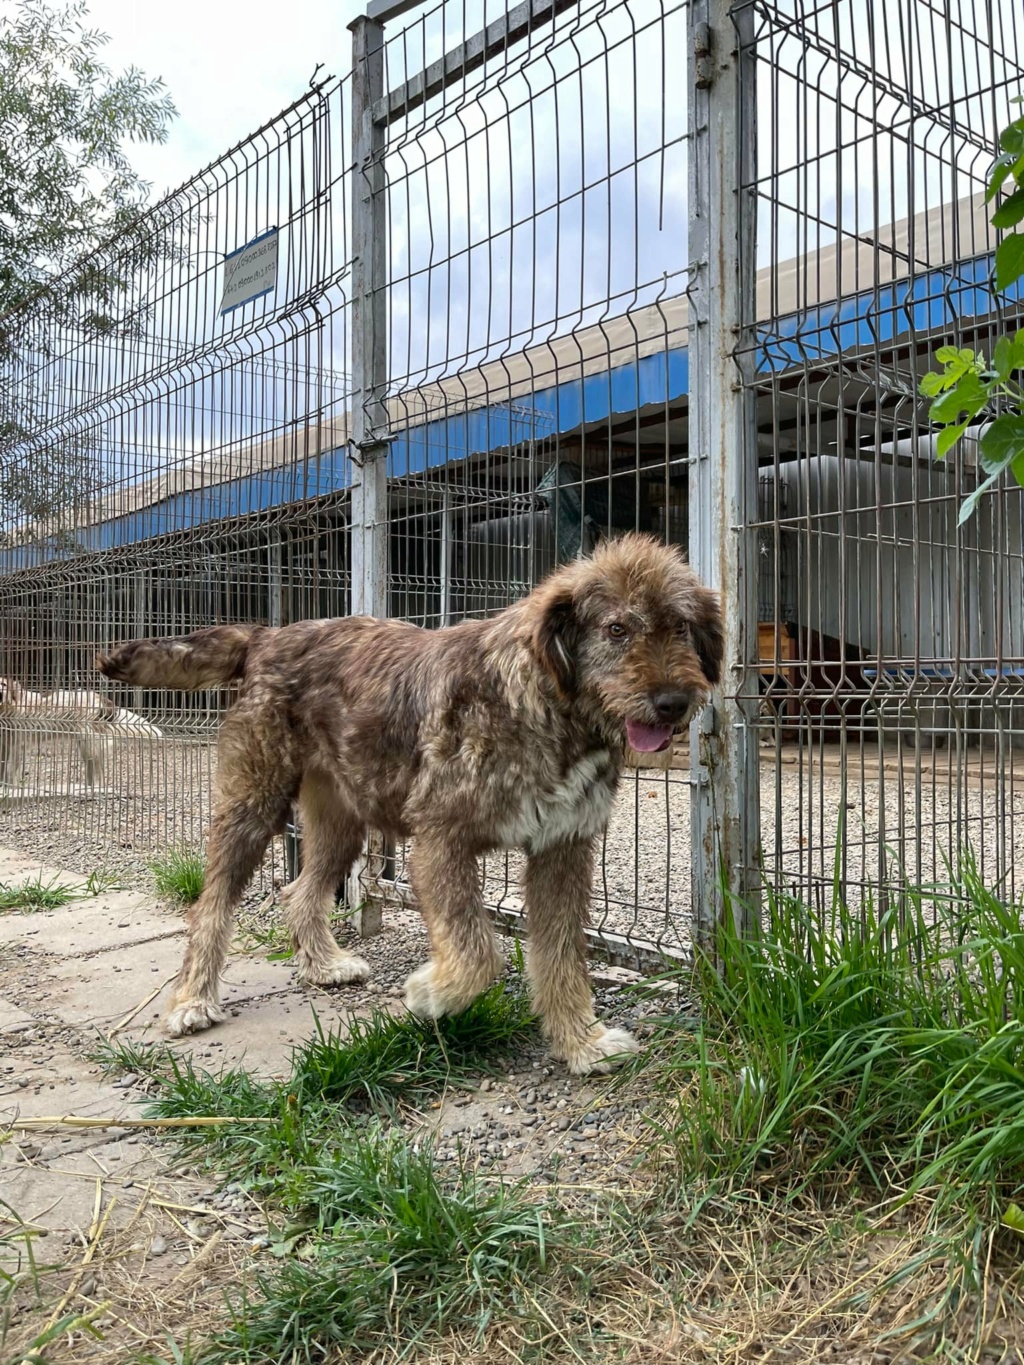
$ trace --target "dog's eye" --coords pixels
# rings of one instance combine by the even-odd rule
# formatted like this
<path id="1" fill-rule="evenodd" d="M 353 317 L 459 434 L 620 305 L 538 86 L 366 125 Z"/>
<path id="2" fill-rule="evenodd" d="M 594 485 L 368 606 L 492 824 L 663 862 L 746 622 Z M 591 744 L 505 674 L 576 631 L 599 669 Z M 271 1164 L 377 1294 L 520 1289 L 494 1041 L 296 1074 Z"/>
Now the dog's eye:
<path id="1" fill-rule="evenodd" d="M 612 622 L 607 627 L 607 631 L 610 637 L 614 639 L 623 639 L 627 634 L 627 630 L 625 626 L 617 622 Z"/>

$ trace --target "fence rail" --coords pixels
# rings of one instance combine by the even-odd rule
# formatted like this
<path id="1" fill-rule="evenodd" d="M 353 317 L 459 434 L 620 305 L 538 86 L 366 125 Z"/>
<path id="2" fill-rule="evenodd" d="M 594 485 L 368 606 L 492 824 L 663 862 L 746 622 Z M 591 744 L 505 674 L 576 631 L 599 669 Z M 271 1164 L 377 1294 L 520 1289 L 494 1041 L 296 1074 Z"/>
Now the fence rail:
<path id="1" fill-rule="evenodd" d="M 722 690 L 668 763 L 628 774 L 612 815 L 595 890 L 594 949 L 645 968 L 713 933 L 721 869 L 752 919 L 761 876 L 813 898 L 899 896 L 908 885 L 936 882 L 970 842 L 986 877 L 1016 896 L 1024 864 L 1024 562 L 1021 493 L 1003 488 L 962 528 L 958 504 L 977 482 L 977 451 L 940 463 L 917 386 L 941 343 L 989 349 L 999 329 L 1020 324 L 1021 299 L 991 293 L 992 234 L 982 192 L 997 130 L 1024 79 L 1018 0 L 994 0 L 980 13 L 918 0 L 526 0 L 512 8 L 447 0 L 425 11 L 378 3 L 353 25 L 351 70 L 314 88 L 5 322 L 0 394 L 9 425 L 0 458 L 0 731 L 0 834 L 48 855 L 137 867 L 170 844 L 200 844 L 209 814 L 213 740 L 228 696 L 114 689 L 113 701 L 147 723 L 96 730 L 96 647 L 230 619 L 276 623 L 362 611 L 397 615 L 434 629 L 518 599 L 555 564 L 630 528 L 682 545 L 724 598 L 729 662 Z M 405 850 L 374 840 L 346 891 L 373 930 L 372 906 L 409 903 Z M 486 899 L 505 925 L 519 927 L 518 857 L 487 860 Z M 264 870 L 260 895 L 291 866 L 280 848 Z"/>

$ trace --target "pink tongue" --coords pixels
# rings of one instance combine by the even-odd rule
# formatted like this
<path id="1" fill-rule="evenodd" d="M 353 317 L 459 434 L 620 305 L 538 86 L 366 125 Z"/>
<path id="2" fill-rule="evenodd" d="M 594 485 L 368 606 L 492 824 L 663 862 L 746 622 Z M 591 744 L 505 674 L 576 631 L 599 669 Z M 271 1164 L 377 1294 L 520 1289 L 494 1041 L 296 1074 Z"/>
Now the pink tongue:
<path id="1" fill-rule="evenodd" d="M 626 725 L 627 738 L 631 748 L 638 752 L 658 752 L 667 748 L 672 738 L 672 726 L 650 726 L 627 720 Z"/>

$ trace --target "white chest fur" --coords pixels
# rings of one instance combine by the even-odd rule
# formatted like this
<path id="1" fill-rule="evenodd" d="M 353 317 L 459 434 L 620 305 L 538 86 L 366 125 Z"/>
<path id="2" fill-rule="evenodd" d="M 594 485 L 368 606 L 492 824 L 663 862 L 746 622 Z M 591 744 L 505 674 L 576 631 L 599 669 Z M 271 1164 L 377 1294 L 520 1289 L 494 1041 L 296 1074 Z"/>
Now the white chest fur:
<path id="1" fill-rule="evenodd" d="M 565 775 L 554 784 L 538 790 L 524 791 L 497 834 L 503 847 L 523 847 L 535 853 L 572 837 L 593 837 L 603 830 L 609 818 L 614 792 L 610 755 L 603 749 L 586 754 L 569 768 Z"/>

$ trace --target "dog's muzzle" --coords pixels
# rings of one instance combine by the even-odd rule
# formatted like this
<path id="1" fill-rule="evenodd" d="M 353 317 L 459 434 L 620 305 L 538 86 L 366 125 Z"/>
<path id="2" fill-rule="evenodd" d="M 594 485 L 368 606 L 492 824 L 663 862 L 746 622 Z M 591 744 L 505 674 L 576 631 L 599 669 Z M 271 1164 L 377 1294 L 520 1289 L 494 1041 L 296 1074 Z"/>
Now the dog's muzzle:
<path id="1" fill-rule="evenodd" d="M 649 699 L 651 709 L 656 719 L 654 723 L 626 720 L 627 741 L 634 751 L 644 753 L 662 752 L 671 744 L 674 731 L 691 712 L 693 704 L 693 696 L 689 691 L 675 688 L 665 688 L 651 694 Z"/>

